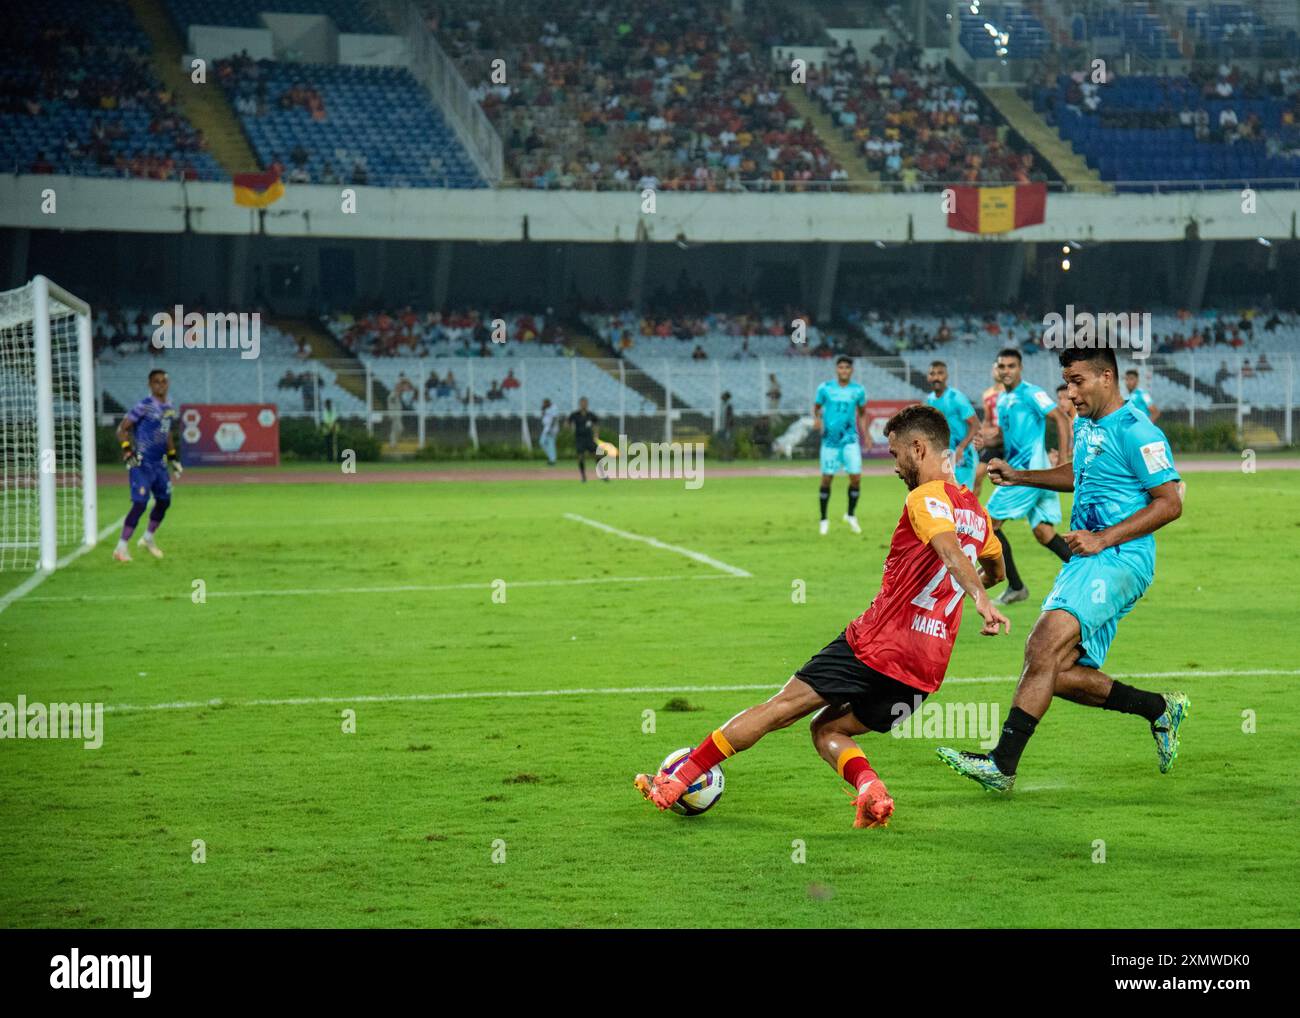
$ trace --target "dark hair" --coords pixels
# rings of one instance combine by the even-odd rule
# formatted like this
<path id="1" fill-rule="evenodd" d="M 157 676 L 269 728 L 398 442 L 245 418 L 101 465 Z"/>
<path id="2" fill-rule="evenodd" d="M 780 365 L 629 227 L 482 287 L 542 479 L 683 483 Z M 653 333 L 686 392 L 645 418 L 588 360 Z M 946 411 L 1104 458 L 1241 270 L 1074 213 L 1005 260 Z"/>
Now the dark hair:
<path id="1" fill-rule="evenodd" d="M 935 360 L 930 363 L 930 368 L 940 367 L 947 368 L 946 362 L 941 360 Z"/>
<path id="2" fill-rule="evenodd" d="M 1018 350 L 1010 346 L 999 351 L 996 358 L 1000 359 L 1004 357 L 1013 358 L 1018 362 L 1023 362 L 1022 353 Z"/>
<path id="3" fill-rule="evenodd" d="M 1140 377 L 1139 372 L 1135 369 L 1130 368 L 1125 371 L 1125 376 L 1132 375 Z"/>
<path id="4" fill-rule="evenodd" d="M 157 375 L 166 375 L 167 373 L 165 369 L 155 368 L 149 372 L 148 379 L 150 382 Z"/>
<path id="5" fill-rule="evenodd" d="M 1068 385 L 1064 383 L 1057 386 L 1056 392 L 1059 393 L 1068 389 Z"/>
<path id="6" fill-rule="evenodd" d="M 1117 378 L 1119 374 L 1117 360 L 1113 350 L 1105 347 L 1088 348 L 1084 347 L 1067 347 L 1060 352 L 1058 360 L 1061 367 L 1065 368 L 1081 362 L 1090 362 L 1098 371 L 1109 368 Z"/>
<path id="7" fill-rule="evenodd" d="M 928 405 L 917 404 L 905 408 L 892 416 L 884 426 L 884 435 L 897 434 L 901 436 L 914 432 L 921 434 L 936 451 L 947 450 L 950 440 L 950 430 L 946 419 L 940 411 Z"/>
<path id="8" fill-rule="evenodd" d="M 846 363 L 852 366 L 853 362 L 852 357 L 846 354 L 842 354 L 837 357 L 835 362 L 837 366 L 842 363 Z"/>

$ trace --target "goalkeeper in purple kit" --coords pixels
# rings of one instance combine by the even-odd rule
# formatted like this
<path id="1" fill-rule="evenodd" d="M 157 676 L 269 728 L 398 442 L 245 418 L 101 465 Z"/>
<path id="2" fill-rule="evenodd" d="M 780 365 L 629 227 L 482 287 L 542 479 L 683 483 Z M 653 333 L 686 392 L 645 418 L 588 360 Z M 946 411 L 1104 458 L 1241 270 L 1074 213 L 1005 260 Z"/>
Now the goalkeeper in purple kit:
<path id="1" fill-rule="evenodd" d="M 155 542 L 155 534 L 170 504 L 172 476 L 179 477 L 183 470 L 176 447 L 174 431 L 178 419 L 175 408 L 167 399 L 169 380 L 166 371 L 155 369 L 148 376 L 150 395 L 136 404 L 126 415 L 118 426 L 116 436 L 121 446 L 123 461 L 128 468 L 132 504 L 113 554 L 114 561 L 131 562 L 128 543 L 152 496 L 154 503 L 146 530 L 138 544 L 159 559 L 164 555 Z"/>

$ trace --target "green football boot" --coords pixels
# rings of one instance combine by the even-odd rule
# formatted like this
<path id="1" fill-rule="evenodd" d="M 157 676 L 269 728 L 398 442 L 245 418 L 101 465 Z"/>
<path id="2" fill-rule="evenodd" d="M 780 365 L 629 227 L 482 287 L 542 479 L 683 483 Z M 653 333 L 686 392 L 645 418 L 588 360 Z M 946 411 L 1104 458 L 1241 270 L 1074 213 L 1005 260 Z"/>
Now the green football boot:
<path id="1" fill-rule="evenodd" d="M 936 751 L 940 759 L 955 771 L 979 783 L 988 792 L 1010 792 L 1014 786 L 1015 774 L 1007 775 L 1000 771 L 992 759 L 987 755 L 954 750 L 946 747 L 939 747 Z"/>
<path id="2" fill-rule="evenodd" d="M 1163 694 L 1167 706 L 1164 713 L 1151 724 L 1151 730 L 1157 747 L 1160 773 L 1170 773 L 1178 754 L 1180 726 L 1190 713 L 1190 701 L 1186 694 L 1179 691 Z"/>

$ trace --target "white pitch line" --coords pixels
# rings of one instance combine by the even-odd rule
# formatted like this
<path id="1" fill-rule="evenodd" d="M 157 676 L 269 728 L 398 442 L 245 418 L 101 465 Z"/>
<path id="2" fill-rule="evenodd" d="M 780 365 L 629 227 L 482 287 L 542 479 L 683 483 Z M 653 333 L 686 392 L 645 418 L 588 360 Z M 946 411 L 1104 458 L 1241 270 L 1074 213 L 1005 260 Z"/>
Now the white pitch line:
<path id="1" fill-rule="evenodd" d="M 656 548 L 680 554 L 736 577 L 751 578 L 752 574 L 744 570 L 695 551 L 663 542 L 655 538 L 628 532 L 576 514 L 565 512 L 565 518 L 588 525 L 623 538 L 644 543 Z"/>
<path id="2" fill-rule="evenodd" d="M 52 573 L 39 570 L 17 587 L 0 597 L 0 614 L 8 608 L 44 582 Z M 56 570 L 67 566 L 88 552 L 111 533 L 122 526 L 126 516 L 121 516 L 113 523 L 102 528 L 96 536 L 96 545 L 84 545 L 56 561 Z M 37 597 L 33 601 L 47 600 L 47 598 Z"/>
<path id="3" fill-rule="evenodd" d="M 417 593 L 462 590 L 492 590 L 491 582 L 474 582 L 436 585 L 402 585 L 369 587 L 301 588 L 226 591 L 209 589 L 206 593 L 207 598 L 310 596 L 330 594 L 362 594 Z M 724 580 L 728 576 L 705 574 L 690 575 L 638 576 L 506 581 L 506 589 L 520 587 L 539 587 L 705 580 Z M 87 602 L 132 600 L 189 599 L 190 591 L 173 592 L 127 593 L 121 594 L 53 595 L 30 597 L 28 602 Z"/>
<path id="4" fill-rule="evenodd" d="M 554 689 L 518 691 L 499 690 L 404 694 L 381 694 L 226 701 L 216 698 L 205 701 L 181 701 L 144 705 L 120 704 L 104 706 L 105 712 L 127 713 L 194 709 L 208 707 L 312 706 L 345 703 L 413 703 L 497 699 L 537 698 L 594 695 L 632 695 L 678 693 L 700 693 L 777 690 L 782 683 L 749 684 L 652 686 Z M 1300 676 L 1300 669 L 1282 670 L 1257 670 L 1183 671 L 1173 672 L 1117 673 L 1111 677 L 1119 679 L 1147 679 L 1156 678 Z M 945 685 L 1008 683 L 1016 681 L 1017 676 L 954 677 L 945 680 Z"/>

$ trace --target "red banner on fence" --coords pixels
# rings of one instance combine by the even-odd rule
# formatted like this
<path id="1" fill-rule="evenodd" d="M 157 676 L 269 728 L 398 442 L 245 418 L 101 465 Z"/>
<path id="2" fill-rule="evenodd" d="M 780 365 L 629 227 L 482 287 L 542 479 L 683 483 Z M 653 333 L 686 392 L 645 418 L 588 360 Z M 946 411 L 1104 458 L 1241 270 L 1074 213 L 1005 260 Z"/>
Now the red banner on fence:
<path id="1" fill-rule="evenodd" d="M 190 404 L 180 407 L 182 463 L 187 467 L 213 465 L 260 466 L 279 466 L 279 415 L 275 404 L 226 405 L 222 404 L 195 405 Z"/>
<path id="2" fill-rule="evenodd" d="M 867 402 L 865 407 L 866 417 L 866 436 L 860 436 L 863 455 L 869 457 L 889 457 L 888 440 L 884 433 L 884 426 L 895 413 L 918 402 L 914 400 L 876 400 Z"/>

